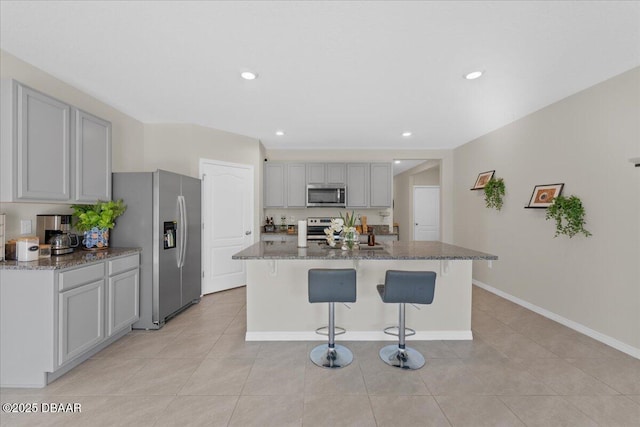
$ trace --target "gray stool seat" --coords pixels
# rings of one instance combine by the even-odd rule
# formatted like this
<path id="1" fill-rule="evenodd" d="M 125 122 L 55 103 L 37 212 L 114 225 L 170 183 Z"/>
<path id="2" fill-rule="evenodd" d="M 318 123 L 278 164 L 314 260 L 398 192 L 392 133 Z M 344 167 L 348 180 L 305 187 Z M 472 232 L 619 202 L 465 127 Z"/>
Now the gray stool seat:
<path id="1" fill-rule="evenodd" d="M 405 337 L 416 333 L 405 326 L 405 304 L 432 304 L 435 291 L 436 273 L 431 271 L 411 271 L 387 270 L 385 277 L 385 284 L 376 286 L 383 303 L 399 303 L 399 326 L 386 328 L 385 333 L 398 336 L 398 344 L 386 346 L 380 350 L 379 354 L 382 360 L 389 365 L 403 369 L 418 369 L 425 365 L 425 359 L 419 352 L 412 348 L 406 346 Z M 398 328 L 398 333 L 393 333 L 389 330 Z"/>
<path id="2" fill-rule="evenodd" d="M 356 271 L 352 269 L 310 269 L 308 273 L 308 295 L 310 303 L 328 303 L 329 307 L 328 343 L 317 346 L 310 352 L 310 358 L 315 365 L 327 368 L 339 368 L 349 365 L 353 360 L 353 353 L 344 346 L 335 344 L 335 336 L 344 333 L 344 329 L 335 326 L 335 302 L 356 302 Z M 319 328 L 316 332 L 320 333 L 323 328 Z M 336 328 L 343 332 L 336 333 Z"/>

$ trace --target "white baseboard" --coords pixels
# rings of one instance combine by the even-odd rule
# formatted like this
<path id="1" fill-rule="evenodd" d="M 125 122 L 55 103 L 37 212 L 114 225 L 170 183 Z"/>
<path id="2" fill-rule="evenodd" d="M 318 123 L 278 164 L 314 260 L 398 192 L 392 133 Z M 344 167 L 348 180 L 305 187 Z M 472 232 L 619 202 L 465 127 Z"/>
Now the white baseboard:
<path id="1" fill-rule="evenodd" d="M 245 337 L 245 341 L 327 341 L 326 336 L 316 334 L 315 331 L 267 331 L 263 332 L 255 331 L 251 332 L 247 331 Z M 407 338 L 407 341 L 420 340 L 473 340 L 472 332 L 470 331 L 416 331 L 416 335 Z M 385 334 L 381 331 L 348 331 L 344 334 L 339 336 L 339 341 L 397 341 L 396 337 Z"/>
<path id="2" fill-rule="evenodd" d="M 477 286 L 534 312 L 557 322 L 574 330 L 612 347 L 629 355 L 640 360 L 640 349 L 629 345 L 616 339 L 589 328 L 581 324 L 561 316 L 550 311 L 530 303 L 477 280 L 473 278 L 472 283 Z"/>

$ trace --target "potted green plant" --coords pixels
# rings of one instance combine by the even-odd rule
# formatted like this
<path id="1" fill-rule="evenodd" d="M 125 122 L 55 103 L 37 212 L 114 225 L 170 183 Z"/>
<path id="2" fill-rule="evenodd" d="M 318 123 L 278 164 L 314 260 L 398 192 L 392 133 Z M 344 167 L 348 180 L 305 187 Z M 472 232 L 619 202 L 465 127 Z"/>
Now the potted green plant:
<path id="1" fill-rule="evenodd" d="M 584 234 L 587 237 L 592 234 L 584 228 L 585 222 L 584 218 L 585 210 L 580 199 L 576 196 L 572 195 L 568 197 L 560 195 L 555 197 L 551 205 L 547 208 L 546 217 L 547 220 L 552 219 L 556 222 L 556 232 L 554 237 L 561 235 L 566 235 L 570 238 L 580 233 Z"/>
<path id="2" fill-rule="evenodd" d="M 494 208 L 499 211 L 503 204 L 503 197 L 505 194 L 505 186 L 503 178 L 491 178 L 484 186 L 486 208 Z"/>
<path id="3" fill-rule="evenodd" d="M 78 231 L 83 232 L 84 236 L 82 243 L 84 249 L 91 250 L 99 250 L 108 248 L 109 244 L 109 230 L 115 226 L 115 219 L 124 213 L 126 209 L 126 206 L 121 199 L 116 201 L 98 201 L 96 204 L 90 205 L 79 204 L 71 206 L 73 210 L 73 216 L 76 220 L 74 226 Z"/>

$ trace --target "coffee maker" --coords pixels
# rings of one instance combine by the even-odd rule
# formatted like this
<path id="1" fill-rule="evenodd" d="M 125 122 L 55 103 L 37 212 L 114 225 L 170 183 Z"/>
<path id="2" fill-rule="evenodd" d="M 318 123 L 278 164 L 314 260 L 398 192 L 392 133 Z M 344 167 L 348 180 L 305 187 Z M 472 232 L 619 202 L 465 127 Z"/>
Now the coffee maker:
<path id="1" fill-rule="evenodd" d="M 78 246 L 78 241 L 77 236 L 69 233 L 71 226 L 71 215 L 42 214 L 37 216 L 37 221 L 36 230 L 39 241 L 47 244 L 51 244 L 51 255 L 62 255 L 71 253 L 75 250 L 73 248 Z"/>

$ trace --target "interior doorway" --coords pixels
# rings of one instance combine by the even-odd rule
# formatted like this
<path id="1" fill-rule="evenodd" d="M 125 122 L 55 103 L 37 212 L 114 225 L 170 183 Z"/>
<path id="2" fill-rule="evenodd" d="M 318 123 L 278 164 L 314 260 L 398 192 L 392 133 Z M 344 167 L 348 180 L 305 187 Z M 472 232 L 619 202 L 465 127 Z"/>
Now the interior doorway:
<path id="1" fill-rule="evenodd" d="M 418 241 L 435 241 L 440 240 L 440 186 L 414 186 L 413 193 L 414 231 L 413 236 L 413 240 Z"/>
<path id="2" fill-rule="evenodd" d="M 207 294 L 245 285 L 246 281 L 245 260 L 231 260 L 232 255 L 253 244 L 253 194 L 254 166 L 200 159 L 200 176 L 203 182 L 202 213 L 203 222 L 202 255 L 203 274 L 202 293 Z"/>

